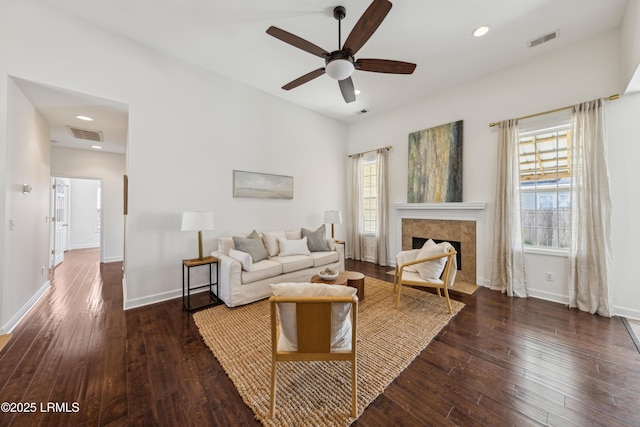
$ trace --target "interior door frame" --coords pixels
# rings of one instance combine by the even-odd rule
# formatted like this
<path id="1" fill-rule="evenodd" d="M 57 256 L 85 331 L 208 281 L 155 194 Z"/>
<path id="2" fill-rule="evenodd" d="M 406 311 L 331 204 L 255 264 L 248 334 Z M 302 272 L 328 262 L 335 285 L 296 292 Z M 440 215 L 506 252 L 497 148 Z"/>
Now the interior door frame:
<path id="1" fill-rule="evenodd" d="M 53 270 L 55 263 L 55 257 L 53 252 L 55 249 L 55 234 L 56 222 L 52 220 L 55 216 L 55 190 L 54 185 L 56 179 L 67 179 L 71 181 L 75 179 L 98 181 L 101 189 L 100 194 L 100 235 L 99 240 L 100 256 L 99 258 L 101 263 L 104 263 L 104 241 L 105 237 L 104 230 L 104 201 L 103 178 L 87 177 L 61 176 L 53 175 L 51 176 L 50 209 L 50 266 Z M 73 197 L 70 190 L 67 195 L 67 200 L 68 210 L 70 211 L 71 198 Z M 70 227 L 67 227 L 67 242 L 70 243 Z"/>

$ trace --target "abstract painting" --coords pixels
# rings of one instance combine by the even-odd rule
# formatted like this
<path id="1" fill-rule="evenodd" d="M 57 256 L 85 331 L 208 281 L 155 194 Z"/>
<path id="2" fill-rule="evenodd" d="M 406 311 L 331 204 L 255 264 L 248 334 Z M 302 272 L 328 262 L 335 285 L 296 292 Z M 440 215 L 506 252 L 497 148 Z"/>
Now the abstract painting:
<path id="1" fill-rule="evenodd" d="M 286 176 L 242 171 L 238 170 L 233 170 L 233 197 L 275 198 L 278 199 L 293 199 L 293 176 Z"/>
<path id="2" fill-rule="evenodd" d="M 409 134 L 408 147 L 408 186 L 407 203 L 416 203 L 462 202 L 462 158 L 463 120 L 415 132 Z"/>

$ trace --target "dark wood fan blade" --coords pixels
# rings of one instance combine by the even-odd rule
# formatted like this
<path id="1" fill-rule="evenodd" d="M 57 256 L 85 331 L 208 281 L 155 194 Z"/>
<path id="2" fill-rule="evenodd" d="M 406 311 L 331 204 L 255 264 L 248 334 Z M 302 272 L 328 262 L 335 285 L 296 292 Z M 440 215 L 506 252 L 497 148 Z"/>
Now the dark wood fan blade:
<path id="1" fill-rule="evenodd" d="M 387 0 L 374 0 L 357 22 L 348 37 L 343 46 L 343 50 L 347 51 L 354 56 L 373 34 L 385 18 L 392 7 L 392 3 Z"/>
<path id="2" fill-rule="evenodd" d="M 272 26 L 265 31 L 270 35 L 281 40 L 282 41 L 307 52 L 320 57 L 325 58 L 329 56 L 329 53 L 320 47 L 312 43 L 286 31 L 276 27 Z"/>
<path id="3" fill-rule="evenodd" d="M 350 76 L 346 79 L 339 81 L 339 86 L 344 99 L 346 103 L 350 103 L 355 101 L 356 97 L 355 98 L 354 84 Z"/>
<path id="4" fill-rule="evenodd" d="M 324 74 L 325 74 L 325 68 L 319 68 L 304 75 L 288 83 L 281 88 L 285 90 L 290 90 L 310 81 Z"/>
<path id="5" fill-rule="evenodd" d="M 416 67 L 416 64 L 406 62 L 380 59 L 358 59 L 354 64 L 355 68 L 362 71 L 396 74 L 412 74 Z"/>

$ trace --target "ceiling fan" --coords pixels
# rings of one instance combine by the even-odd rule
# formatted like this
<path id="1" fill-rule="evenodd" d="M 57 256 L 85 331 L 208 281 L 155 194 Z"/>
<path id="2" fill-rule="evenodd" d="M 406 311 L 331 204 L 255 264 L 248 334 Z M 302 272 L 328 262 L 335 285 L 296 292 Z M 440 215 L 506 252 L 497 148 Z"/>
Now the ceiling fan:
<path id="1" fill-rule="evenodd" d="M 284 85 L 281 89 L 290 90 L 310 81 L 326 73 L 332 78 L 338 81 L 343 98 L 348 103 L 355 101 L 354 85 L 351 76 L 355 70 L 383 73 L 398 74 L 412 74 L 416 67 L 416 64 L 394 60 L 354 58 L 354 56 L 370 38 L 388 14 L 392 6 L 391 2 L 387 0 L 374 0 L 357 22 L 341 48 L 341 21 L 346 15 L 346 9 L 342 6 L 334 7 L 333 16 L 338 22 L 338 50 L 329 52 L 310 42 L 286 31 L 273 26 L 269 27 L 266 32 L 272 36 L 293 46 L 325 59 L 325 66 L 310 72 Z"/>

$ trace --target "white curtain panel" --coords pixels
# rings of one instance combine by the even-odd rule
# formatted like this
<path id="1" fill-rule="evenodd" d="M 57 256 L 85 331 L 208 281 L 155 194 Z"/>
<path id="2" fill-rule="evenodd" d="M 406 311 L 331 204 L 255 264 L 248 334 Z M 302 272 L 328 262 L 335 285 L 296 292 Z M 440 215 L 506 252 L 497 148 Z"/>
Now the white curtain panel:
<path id="1" fill-rule="evenodd" d="M 357 260 L 361 260 L 364 253 L 363 232 L 363 217 L 361 201 L 362 197 L 361 191 L 362 181 L 362 172 L 363 158 L 362 154 L 354 154 L 352 157 L 352 185 L 350 209 L 349 228 L 348 247 L 350 247 L 352 252 L 352 259 Z"/>
<path id="2" fill-rule="evenodd" d="M 388 236 L 389 232 L 388 219 L 388 193 L 387 188 L 388 184 L 388 148 L 382 148 L 377 150 L 377 238 L 376 263 L 382 266 L 387 266 L 388 248 Z"/>
<path id="3" fill-rule="evenodd" d="M 520 177 L 519 164 L 518 133 L 518 123 L 516 119 L 502 121 L 499 126 L 496 198 L 494 217 L 492 269 L 490 289 L 499 290 L 511 297 L 528 297 L 525 277 L 521 217 Z"/>
<path id="4" fill-rule="evenodd" d="M 612 287 L 611 222 L 611 204 L 604 123 L 604 99 L 600 99 L 575 105 L 572 110 L 572 145 L 571 149 L 572 179 L 571 193 L 572 215 L 572 227 L 569 266 L 569 306 L 585 311 L 607 317 L 612 316 Z"/>

